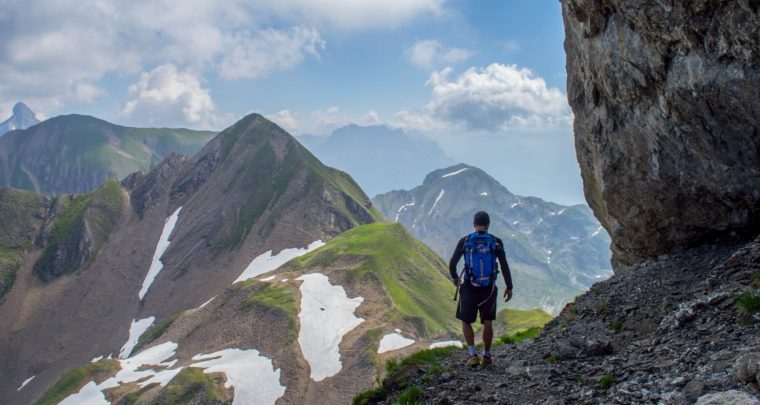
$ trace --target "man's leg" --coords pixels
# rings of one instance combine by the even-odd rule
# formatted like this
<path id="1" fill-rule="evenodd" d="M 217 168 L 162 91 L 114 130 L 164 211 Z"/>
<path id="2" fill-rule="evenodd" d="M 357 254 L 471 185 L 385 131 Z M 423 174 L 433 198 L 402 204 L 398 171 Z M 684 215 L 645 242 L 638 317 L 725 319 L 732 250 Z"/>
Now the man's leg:
<path id="1" fill-rule="evenodd" d="M 474 332 L 471 324 L 466 322 L 462 321 L 462 329 L 465 340 L 467 345 L 470 346 L 474 346 Z"/>
<path id="2" fill-rule="evenodd" d="M 483 323 L 483 333 L 482 335 L 484 352 L 489 354 L 493 337 L 492 320 L 484 320 Z"/>
<path id="3" fill-rule="evenodd" d="M 468 352 L 469 356 L 474 356 L 476 355 L 474 339 L 474 332 L 471 324 L 466 322 L 462 321 L 462 329 L 466 344 L 467 344 Z"/>

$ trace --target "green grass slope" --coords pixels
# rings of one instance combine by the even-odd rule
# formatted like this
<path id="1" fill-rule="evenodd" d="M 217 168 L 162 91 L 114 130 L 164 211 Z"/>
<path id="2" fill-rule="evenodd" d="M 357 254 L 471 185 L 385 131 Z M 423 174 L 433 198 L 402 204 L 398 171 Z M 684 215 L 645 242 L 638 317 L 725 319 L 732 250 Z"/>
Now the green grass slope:
<path id="1" fill-rule="evenodd" d="M 392 300 L 392 312 L 401 319 L 412 322 L 416 327 L 421 336 L 429 336 L 457 329 L 458 322 L 454 319 L 455 304 L 452 299 L 454 288 L 445 275 L 446 265 L 435 253 L 411 236 L 401 224 L 377 224 L 364 225 L 354 228 L 333 239 L 320 249 L 293 260 L 291 265 L 301 270 L 338 269 L 347 271 L 349 279 L 357 283 L 382 288 Z"/>
<path id="2" fill-rule="evenodd" d="M 34 240 L 44 219 L 48 204 L 48 199 L 41 195 L 31 192 L 7 188 L 0 188 L 0 301 L 11 288 L 14 283 L 17 272 L 24 254 L 34 246 Z"/>
<path id="3" fill-rule="evenodd" d="M 503 329 L 503 334 L 511 335 L 533 328 L 541 328 L 553 318 L 551 315 L 540 309 L 523 310 L 507 308 L 501 311 L 497 314 L 496 326 Z"/>

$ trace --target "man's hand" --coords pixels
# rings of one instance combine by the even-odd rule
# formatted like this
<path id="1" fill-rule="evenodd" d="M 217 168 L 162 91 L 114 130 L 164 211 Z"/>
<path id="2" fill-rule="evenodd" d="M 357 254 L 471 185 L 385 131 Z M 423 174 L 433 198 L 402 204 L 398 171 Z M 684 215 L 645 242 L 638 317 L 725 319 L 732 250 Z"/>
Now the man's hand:
<path id="1" fill-rule="evenodd" d="M 504 294 L 505 302 L 507 302 L 511 300 L 513 295 L 512 290 L 505 290 Z"/>
<path id="2" fill-rule="evenodd" d="M 461 285 L 461 281 L 460 278 L 456 278 L 452 279 L 452 282 L 455 287 L 459 287 Z"/>

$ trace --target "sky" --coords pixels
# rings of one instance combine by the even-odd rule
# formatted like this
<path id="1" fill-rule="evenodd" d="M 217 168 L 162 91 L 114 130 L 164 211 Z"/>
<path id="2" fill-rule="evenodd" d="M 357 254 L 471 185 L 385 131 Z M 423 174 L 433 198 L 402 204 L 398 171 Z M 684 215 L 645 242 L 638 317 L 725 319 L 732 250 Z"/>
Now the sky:
<path id="1" fill-rule="evenodd" d="M 71 113 L 89 114 L 122 125 L 172 127 L 221 130 L 250 112 L 261 113 L 292 133 L 324 135 L 345 124 L 382 124 L 423 133 L 439 143 L 452 158 L 484 168 L 513 192 L 567 204 L 584 202 L 572 136 L 572 113 L 566 100 L 564 38 L 560 6 L 557 0 L 223 0 L 138 0 L 127 2 L 112 0 L 2 0 L 0 19 L 0 117 L 7 117 L 15 101 L 24 101 L 42 118 Z"/>

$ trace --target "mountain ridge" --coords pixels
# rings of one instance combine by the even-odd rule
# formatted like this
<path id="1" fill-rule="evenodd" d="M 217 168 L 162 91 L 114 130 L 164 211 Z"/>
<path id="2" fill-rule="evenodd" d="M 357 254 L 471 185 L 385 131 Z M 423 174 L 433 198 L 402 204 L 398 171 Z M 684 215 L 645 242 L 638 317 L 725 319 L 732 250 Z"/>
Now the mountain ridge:
<path id="1" fill-rule="evenodd" d="M 491 217 L 491 232 L 504 240 L 516 290 L 513 305 L 520 309 L 542 308 L 553 315 L 576 295 L 584 291 L 594 282 L 607 277 L 612 273 L 609 261 L 609 240 L 587 207 L 582 205 L 568 206 L 547 202 L 537 197 L 523 197 L 515 195 L 482 170 L 468 164 L 460 164 L 435 170 L 425 176 L 423 184 L 410 190 L 397 190 L 376 196 L 372 201 L 391 222 L 400 222 L 447 261 L 460 237 L 472 232 L 472 215 L 479 210 L 487 210 Z"/>
<path id="2" fill-rule="evenodd" d="M 135 173 L 120 182 L 106 182 L 107 195 L 123 195 L 121 214 L 106 216 L 115 223 L 101 229 L 93 224 L 106 207 L 94 193 L 71 197 L 47 197 L 27 193 L 46 202 L 46 209 L 22 245 L 28 246 L 15 273 L 15 281 L 0 302 L 0 323 L 9 327 L 0 332 L 0 368 L 9 378 L 0 382 L 0 395 L 13 403 L 26 403 L 41 396 L 65 370 L 83 365 L 95 356 L 118 352 L 139 328 L 152 322 L 161 323 L 186 310 L 196 308 L 231 285 L 256 258 L 268 251 L 277 253 L 331 238 L 352 227 L 381 219 L 362 190 L 344 173 L 325 167 L 291 136 L 259 115 L 251 115 L 221 133 L 193 157 L 170 155 L 147 174 Z M 59 273 L 41 257 L 58 240 L 67 257 L 83 258 Z M 20 391 L 14 381 L 27 379 L 31 374 L 37 377 Z M 52 201 L 60 200 L 60 208 L 50 209 Z M 150 346 L 152 353 L 167 349 Z M 38 274 L 54 274 L 43 281 Z M 42 272 L 32 270 L 38 262 Z M 54 225 L 65 217 L 64 226 Z"/>
<path id="3" fill-rule="evenodd" d="M 184 129 L 152 128 L 135 128 L 116 125 L 98 118 L 85 115 L 72 114 L 51 118 L 27 129 L 14 131 L 0 138 L 0 186 L 20 188 L 51 195 L 62 194 L 87 193 L 92 191 L 109 178 L 122 179 L 136 171 L 146 172 L 171 153 L 194 154 L 216 133 L 207 131 L 196 131 Z"/>

